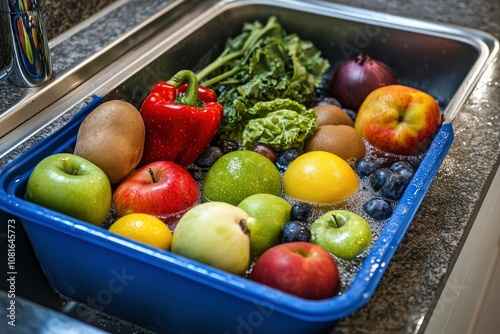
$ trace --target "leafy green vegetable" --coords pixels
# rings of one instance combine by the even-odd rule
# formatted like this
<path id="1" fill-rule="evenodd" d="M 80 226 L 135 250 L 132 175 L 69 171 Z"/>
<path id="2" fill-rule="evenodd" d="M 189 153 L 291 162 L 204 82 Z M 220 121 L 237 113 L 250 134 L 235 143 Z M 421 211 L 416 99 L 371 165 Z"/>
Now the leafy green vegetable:
<path id="1" fill-rule="evenodd" d="M 219 133 L 224 137 L 240 141 L 246 124 L 252 118 L 245 114 L 258 102 L 279 99 L 292 99 L 302 104 L 307 104 L 315 98 L 317 88 L 322 87 L 322 78 L 330 66 L 329 61 L 321 57 L 321 53 L 311 42 L 300 39 L 297 34 L 287 34 L 282 27 L 275 16 L 271 16 L 265 25 L 257 21 L 244 24 L 241 34 L 228 41 L 225 49 L 218 58 L 197 74 L 199 80 L 202 85 L 219 91 L 218 101 L 224 106 L 224 117 Z"/>
<path id="2" fill-rule="evenodd" d="M 242 131 L 242 147 L 249 150 L 258 144 L 263 144 L 278 152 L 293 148 L 297 148 L 302 149 L 304 141 L 310 136 L 316 127 L 316 114 L 313 109 L 309 109 L 295 101 L 288 99 L 276 99 L 272 101 L 258 102 L 252 107 L 247 109 L 245 116 L 250 119 Z"/>

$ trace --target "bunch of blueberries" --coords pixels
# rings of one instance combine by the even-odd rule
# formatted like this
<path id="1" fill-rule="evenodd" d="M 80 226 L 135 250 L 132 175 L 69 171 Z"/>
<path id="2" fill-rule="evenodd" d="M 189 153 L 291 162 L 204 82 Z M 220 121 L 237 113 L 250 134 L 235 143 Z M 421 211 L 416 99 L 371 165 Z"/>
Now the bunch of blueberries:
<path id="1" fill-rule="evenodd" d="M 310 230 L 307 225 L 308 219 L 312 217 L 313 210 L 311 205 L 307 203 L 300 202 L 293 205 L 290 212 L 290 221 L 285 224 L 280 231 L 279 236 L 279 242 L 282 243 L 297 241 L 301 241 L 308 242 L 311 240 L 311 234 Z"/>
<path id="2" fill-rule="evenodd" d="M 355 165 L 355 172 L 361 177 L 369 177 L 369 181 L 370 185 L 374 191 L 379 193 L 381 197 L 376 197 L 366 202 L 363 207 L 366 213 L 374 219 L 381 220 L 389 218 L 392 214 L 392 208 L 390 204 L 387 200 L 399 200 L 402 196 L 406 188 L 410 182 L 414 174 L 414 168 L 409 162 L 403 161 L 398 161 L 392 164 L 389 168 L 380 166 L 376 160 L 365 157 L 357 161 Z"/>

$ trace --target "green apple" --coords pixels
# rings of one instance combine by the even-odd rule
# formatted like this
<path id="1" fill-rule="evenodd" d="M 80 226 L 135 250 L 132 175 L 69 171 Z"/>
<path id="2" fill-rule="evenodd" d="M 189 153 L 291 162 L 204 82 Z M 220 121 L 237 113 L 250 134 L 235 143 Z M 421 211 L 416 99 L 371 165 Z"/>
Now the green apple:
<path id="1" fill-rule="evenodd" d="M 333 210 L 324 214 L 315 220 L 311 226 L 311 242 L 312 242 L 322 247 L 331 253 L 341 258 L 348 260 L 352 259 L 363 252 L 371 242 L 372 238 L 372 234 L 370 226 L 364 218 L 348 210 Z"/>
<path id="2" fill-rule="evenodd" d="M 257 258 L 267 249 L 279 243 L 279 233 L 281 229 L 290 219 L 291 204 L 282 198 L 278 196 L 270 194 L 255 194 L 244 199 L 238 206 L 256 219 L 247 221 L 246 227 L 250 232 L 250 250 L 252 258 Z"/>
<path id="3" fill-rule="evenodd" d="M 57 153 L 49 156 L 40 161 L 31 173 L 26 186 L 25 199 L 29 201 L 61 213 L 65 214 L 92 224 L 99 225 L 103 223 L 109 214 L 112 200 L 112 192 L 109 180 L 105 173 L 98 167 L 89 161 L 79 156 L 68 153 Z"/>
<path id="4" fill-rule="evenodd" d="M 206 174 L 203 185 L 203 201 L 217 201 L 226 202 L 237 206 L 242 200 L 251 195 L 261 193 L 268 193 L 280 196 L 282 191 L 282 184 L 281 175 L 277 168 L 270 160 L 259 153 L 248 150 L 239 150 L 225 154 L 215 162 Z"/>
<path id="5" fill-rule="evenodd" d="M 196 206 L 187 211 L 179 221 L 174 230 L 172 242 L 172 252 L 220 269 L 242 276 L 248 268 L 250 261 L 250 239 L 245 224 L 254 219 L 242 209 L 224 202 L 207 202 Z"/>

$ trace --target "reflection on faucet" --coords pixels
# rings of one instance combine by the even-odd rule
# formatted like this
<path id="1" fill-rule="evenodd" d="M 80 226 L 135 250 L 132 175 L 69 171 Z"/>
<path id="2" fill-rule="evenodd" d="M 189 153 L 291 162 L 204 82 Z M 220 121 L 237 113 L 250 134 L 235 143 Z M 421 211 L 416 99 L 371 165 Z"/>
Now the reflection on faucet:
<path id="1" fill-rule="evenodd" d="M 52 68 L 46 34 L 43 23 L 41 11 L 39 6 L 37 0 L 0 0 L 0 52 L 8 79 L 14 84 L 19 86 L 28 87 L 38 86 L 47 82 L 52 78 Z"/>

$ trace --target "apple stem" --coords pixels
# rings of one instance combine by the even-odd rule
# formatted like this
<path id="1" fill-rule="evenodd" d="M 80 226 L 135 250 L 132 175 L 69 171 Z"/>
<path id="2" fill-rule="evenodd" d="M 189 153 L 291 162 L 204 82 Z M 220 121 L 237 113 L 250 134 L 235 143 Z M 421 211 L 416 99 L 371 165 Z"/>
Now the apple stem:
<path id="1" fill-rule="evenodd" d="M 335 216 L 335 215 L 332 214 L 332 218 L 333 222 L 335 228 L 337 228 L 341 227 L 338 221 Z"/>
<path id="2" fill-rule="evenodd" d="M 152 169 L 153 168 L 148 168 L 148 171 L 152 179 L 152 182 L 155 183 L 156 183 L 156 180 L 155 175 Z"/>

